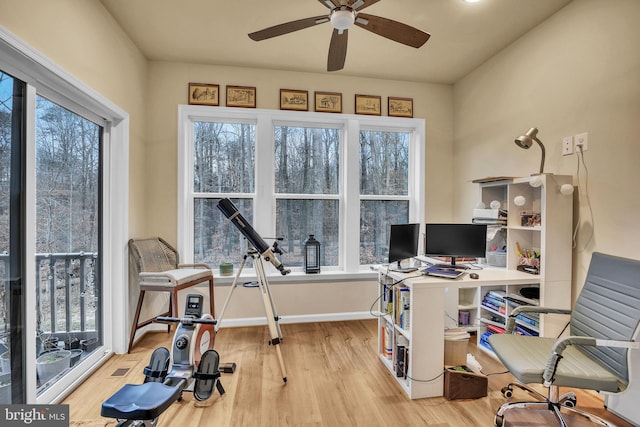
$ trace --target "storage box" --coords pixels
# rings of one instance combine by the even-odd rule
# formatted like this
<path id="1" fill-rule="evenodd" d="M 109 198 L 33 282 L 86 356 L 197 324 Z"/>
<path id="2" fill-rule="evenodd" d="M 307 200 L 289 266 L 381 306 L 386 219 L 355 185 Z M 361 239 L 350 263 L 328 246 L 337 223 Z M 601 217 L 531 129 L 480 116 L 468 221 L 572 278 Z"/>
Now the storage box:
<path id="1" fill-rule="evenodd" d="M 465 366 L 459 366 L 446 369 L 444 380 L 444 395 L 447 400 L 464 399 L 474 399 L 487 396 L 488 390 L 488 380 L 486 376 L 475 373 L 470 369 Z"/>
<path id="2" fill-rule="evenodd" d="M 507 256 L 506 252 L 488 251 L 486 255 L 487 255 L 487 264 L 491 266 L 500 267 L 506 267 L 506 256 Z"/>
<path id="3" fill-rule="evenodd" d="M 466 364 L 467 353 L 467 349 L 470 336 L 467 331 L 455 329 L 451 330 L 445 331 L 444 349 L 444 362 L 445 366 L 458 366 Z"/>

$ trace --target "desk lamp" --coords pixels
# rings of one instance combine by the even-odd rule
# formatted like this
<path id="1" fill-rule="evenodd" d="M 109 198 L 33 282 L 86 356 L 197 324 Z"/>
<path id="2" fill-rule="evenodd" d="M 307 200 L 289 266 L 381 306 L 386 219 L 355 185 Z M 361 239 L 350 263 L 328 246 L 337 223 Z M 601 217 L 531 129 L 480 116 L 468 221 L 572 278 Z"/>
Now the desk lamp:
<path id="1" fill-rule="evenodd" d="M 518 146 L 524 149 L 529 149 L 534 141 L 540 146 L 542 152 L 541 159 L 540 170 L 539 174 L 543 174 L 544 165 L 545 159 L 545 148 L 541 141 L 537 138 L 538 128 L 531 128 L 523 135 L 517 137 L 514 141 Z"/>

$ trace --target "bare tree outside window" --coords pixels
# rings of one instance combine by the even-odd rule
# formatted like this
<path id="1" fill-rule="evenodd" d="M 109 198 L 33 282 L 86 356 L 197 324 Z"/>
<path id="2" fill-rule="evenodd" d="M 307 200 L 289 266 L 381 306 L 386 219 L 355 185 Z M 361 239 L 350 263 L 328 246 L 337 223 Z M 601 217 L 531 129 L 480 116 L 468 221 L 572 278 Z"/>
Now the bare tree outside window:
<path id="1" fill-rule="evenodd" d="M 283 126 L 276 126 L 274 134 L 275 146 L 274 154 L 276 206 L 276 234 L 284 239 L 281 246 L 285 251 L 280 260 L 290 266 L 304 266 L 303 248 L 305 239 L 312 233 L 321 243 L 321 253 L 320 260 L 322 266 L 337 266 L 339 261 L 339 201 L 335 196 L 339 194 L 340 134 L 339 129 Z"/>
<path id="2" fill-rule="evenodd" d="M 420 119 L 373 117 L 264 110 L 243 111 L 223 108 L 204 110 L 191 106 L 179 106 L 180 126 L 193 132 L 181 132 L 179 138 L 180 162 L 189 173 L 179 177 L 179 197 L 186 202 L 178 206 L 179 212 L 189 222 L 179 225 L 178 242 L 186 250 L 188 262 L 204 262 L 215 268 L 228 261 L 238 267 L 247 251 L 247 242 L 216 207 L 220 198 L 229 198 L 270 245 L 275 237 L 283 238 L 277 244 L 285 252 L 277 257 L 288 267 L 301 272 L 304 265 L 303 244 L 311 233 L 320 243 L 320 259 L 323 269 L 359 273 L 366 266 L 386 262 L 390 224 L 422 221 L 423 215 L 420 208 L 423 193 L 424 123 Z"/>
<path id="3" fill-rule="evenodd" d="M 217 266 L 224 262 L 232 262 L 237 268 L 247 250 L 247 243 L 232 225 L 216 207 L 220 198 L 232 195 L 233 201 L 248 221 L 252 221 L 253 200 L 247 196 L 254 192 L 255 182 L 255 125 L 242 123 L 200 122 L 194 122 L 193 171 L 193 192 L 203 193 L 194 199 L 194 262 L 206 263 L 212 266 Z M 245 198 L 237 197 L 245 194 Z"/>
<path id="4" fill-rule="evenodd" d="M 36 221 L 37 321 L 37 345 L 49 336 L 62 340 L 71 336 L 101 339 L 100 307 L 101 287 L 99 270 L 100 184 L 100 154 L 102 127 L 67 109 L 39 95 L 36 99 Z M 48 384 L 39 384 L 39 392 Z"/>
<path id="5" fill-rule="evenodd" d="M 408 223 L 409 216 L 409 134 L 404 132 L 368 131 L 360 131 L 360 191 L 361 195 L 360 212 L 360 265 L 383 263 L 387 261 L 390 224 Z"/>

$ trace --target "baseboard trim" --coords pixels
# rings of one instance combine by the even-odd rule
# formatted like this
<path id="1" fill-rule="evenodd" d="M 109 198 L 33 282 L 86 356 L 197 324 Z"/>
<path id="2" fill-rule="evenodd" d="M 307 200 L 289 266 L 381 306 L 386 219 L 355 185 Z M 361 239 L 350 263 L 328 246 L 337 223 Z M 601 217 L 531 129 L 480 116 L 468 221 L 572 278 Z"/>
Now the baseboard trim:
<path id="1" fill-rule="evenodd" d="M 305 323 L 324 322 L 338 321 L 359 320 L 369 319 L 373 318 L 372 313 L 368 312 L 353 312 L 333 313 L 298 315 L 280 316 L 279 323 L 282 324 Z M 264 317 L 254 317 L 250 318 L 221 319 L 219 327 L 235 327 L 258 326 L 267 324 L 267 319 Z"/>

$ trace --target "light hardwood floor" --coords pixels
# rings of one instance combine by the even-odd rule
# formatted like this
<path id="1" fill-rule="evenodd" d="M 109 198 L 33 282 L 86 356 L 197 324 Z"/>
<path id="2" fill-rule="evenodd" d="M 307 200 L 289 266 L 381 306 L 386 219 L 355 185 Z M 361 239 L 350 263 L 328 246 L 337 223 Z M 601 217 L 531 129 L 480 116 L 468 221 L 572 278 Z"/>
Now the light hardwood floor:
<path id="1" fill-rule="evenodd" d="M 505 401 L 499 390 L 513 378 L 508 374 L 490 375 L 488 396 L 480 399 L 447 401 L 443 398 L 409 400 L 377 357 L 376 319 L 357 321 L 281 325 L 284 340 L 281 345 L 288 381 L 283 383 L 275 349 L 267 344 L 269 338 L 267 327 L 222 328 L 217 335 L 215 346 L 223 362 L 235 362 L 238 368 L 234 374 L 223 374 L 221 379 L 227 394 L 221 397 L 217 392 L 207 402 L 197 402 L 189 392 L 182 401 L 174 403 L 159 419 L 159 427 L 224 426 L 438 426 L 492 426 L 495 409 Z M 69 404 L 72 425 L 83 426 L 114 425 L 114 420 L 100 417 L 101 404 L 125 383 L 141 383 L 151 351 L 161 345 L 171 347 L 171 335 L 160 332 L 146 334 L 129 355 L 115 355 L 62 403 Z M 623 427 L 632 426 L 603 409 L 601 399 L 594 393 L 578 391 L 578 407 L 602 415 Z M 511 426 L 550 425 L 544 412 L 528 411 L 522 414 L 514 414 L 505 420 Z M 470 345 L 470 350 L 482 365 L 485 373 L 496 373 L 505 371 L 501 364 Z M 530 396 L 517 390 L 514 398 L 526 399 Z M 112 376 L 119 369 L 129 369 L 124 376 Z"/>

